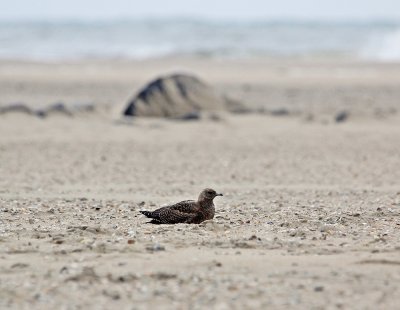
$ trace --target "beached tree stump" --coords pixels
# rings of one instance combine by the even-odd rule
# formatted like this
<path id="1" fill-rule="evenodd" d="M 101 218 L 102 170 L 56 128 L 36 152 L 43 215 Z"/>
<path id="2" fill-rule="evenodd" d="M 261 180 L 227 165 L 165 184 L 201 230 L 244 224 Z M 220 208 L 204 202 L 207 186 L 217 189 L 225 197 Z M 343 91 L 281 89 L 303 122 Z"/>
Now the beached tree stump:
<path id="1" fill-rule="evenodd" d="M 124 112 L 124 116 L 138 116 L 159 117 L 184 118 L 188 115 L 194 115 L 202 111 L 224 111 L 232 109 L 240 103 L 230 100 L 219 94 L 213 88 L 194 76 L 182 74 L 173 74 L 153 80 L 142 89 L 139 92 L 129 103 Z"/>

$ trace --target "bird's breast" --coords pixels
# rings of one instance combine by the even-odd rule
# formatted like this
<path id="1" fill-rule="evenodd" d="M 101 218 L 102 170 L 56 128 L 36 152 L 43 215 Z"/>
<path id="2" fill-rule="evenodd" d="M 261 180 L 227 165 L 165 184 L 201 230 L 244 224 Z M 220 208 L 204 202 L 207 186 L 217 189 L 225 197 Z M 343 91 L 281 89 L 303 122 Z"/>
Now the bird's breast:
<path id="1" fill-rule="evenodd" d="M 215 209 L 214 205 L 209 205 L 211 206 L 208 206 L 202 209 L 203 217 L 204 215 L 204 220 L 208 220 L 213 219 L 213 218 L 215 214 Z"/>

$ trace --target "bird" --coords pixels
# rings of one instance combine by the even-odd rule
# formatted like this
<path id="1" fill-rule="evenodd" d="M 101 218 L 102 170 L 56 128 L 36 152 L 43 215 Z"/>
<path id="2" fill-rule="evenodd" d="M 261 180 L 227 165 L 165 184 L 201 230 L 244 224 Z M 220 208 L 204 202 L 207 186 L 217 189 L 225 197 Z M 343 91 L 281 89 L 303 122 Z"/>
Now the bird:
<path id="1" fill-rule="evenodd" d="M 199 224 L 204 221 L 213 219 L 215 212 L 215 207 L 213 201 L 214 198 L 218 196 L 223 196 L 223 193 L 218 193 L 214 190 L 210 188 L 205 188 L 200 194 L 197 201 L 191 200 L 187 200 L 171 205 L 159 208 L 153 211 L 139 211 L 145 216 L 152 219 L 149 223 L 156 224 L 175 224 L 180 223 L 195 224 Z"/>

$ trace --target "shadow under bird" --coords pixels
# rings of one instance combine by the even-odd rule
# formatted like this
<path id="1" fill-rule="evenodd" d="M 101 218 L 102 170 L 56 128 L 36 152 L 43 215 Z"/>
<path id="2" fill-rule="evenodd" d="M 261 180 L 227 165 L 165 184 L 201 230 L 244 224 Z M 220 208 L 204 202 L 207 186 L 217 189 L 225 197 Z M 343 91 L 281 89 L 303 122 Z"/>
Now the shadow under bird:
<path id="1" fill-rule="evenodd" d="M 157 224 L 175 224 L 179 223 L 198 224 L 204 221 L 213 219 L 215 212 L 215 207 L 213 201 L 216 196 L 223 196 L 223 194 L 219 193 L 212 189 L 206 187 L 200 194 L 197 201 L 191 200 L 187 200 L 171 205 L 160 208 L 154 211 L 139 211 L 147 217 L 153 219 L 148 223 Z"/>

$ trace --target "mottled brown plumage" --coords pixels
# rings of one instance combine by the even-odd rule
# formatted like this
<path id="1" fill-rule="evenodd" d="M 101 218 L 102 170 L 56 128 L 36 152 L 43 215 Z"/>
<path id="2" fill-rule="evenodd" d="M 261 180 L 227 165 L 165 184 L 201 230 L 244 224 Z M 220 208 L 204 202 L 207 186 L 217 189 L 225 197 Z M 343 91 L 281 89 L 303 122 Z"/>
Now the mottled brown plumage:
<path id="1" fill-rule="evenodd" d="M 217 194 L 215 190 L 207 188 L 201 192 L 197 201 L 192 200 L 188 200 L 177 203 L 176 204 L 160 208 L 154 211 L 139 211 L 147 217 L 152 219 L 149 223 L 158 224 L 172 224 L 181 223 L 198 224 L 206 220 L 213 219 L 215 212 L 215 207 L 212 200 L 217 196 L 224 196 L 221 194 Z"/>

